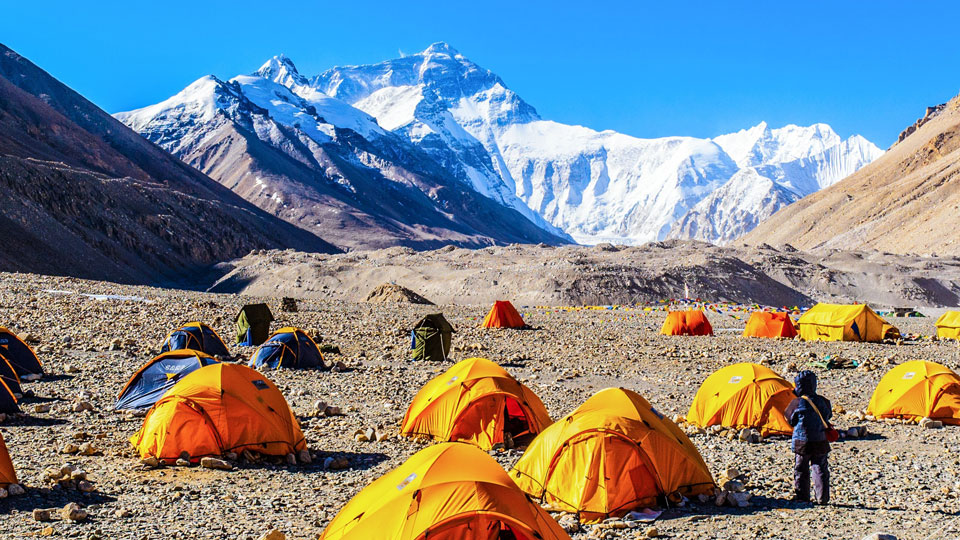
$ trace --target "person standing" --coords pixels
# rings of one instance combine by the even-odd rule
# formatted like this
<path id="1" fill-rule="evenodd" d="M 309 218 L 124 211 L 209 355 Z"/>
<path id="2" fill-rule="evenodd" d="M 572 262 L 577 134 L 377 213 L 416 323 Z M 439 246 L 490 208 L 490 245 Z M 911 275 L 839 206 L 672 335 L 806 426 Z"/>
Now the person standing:
<path id="1" fill-rule="evenodd" d="M 830 401 L 817 393 L 817 376 L 813 371 L 803 370 L 796 375 L 794 392 L 796 396 L 788 406 L 785 412 L 785 416 L 794 428 L 791 445 L 795 454 L 794 475 L 795 501 L 809 502 L 811 494 L 811 471 L 813 475 L 815 502 L 824 505 L 829 503 L 829 475 L 828 456 L 830 449 L 827 433 L 832 412 Z"/>

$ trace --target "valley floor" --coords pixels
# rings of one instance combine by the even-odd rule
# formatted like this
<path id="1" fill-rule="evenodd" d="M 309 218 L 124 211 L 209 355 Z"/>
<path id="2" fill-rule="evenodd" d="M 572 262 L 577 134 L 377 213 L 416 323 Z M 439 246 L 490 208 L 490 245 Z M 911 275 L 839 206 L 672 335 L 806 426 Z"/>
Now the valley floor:
<path id="1" fill-rule="evenodd" d="M 72 500 L 86 506 L 91 516 L 85 523 L 51 523 L 53 537 L 161 539 L 254 539 L 274 527 L 297 539 L 316 538 L 336 512 L 360 489 L 422 448 L 421 444 L 396 437 L 397 426 L 414 394 L 425 382 L 450 365 L 410 362 L 408 329 L 423 314 L 441 310 L 454 326 L 455 359 L 481 355 L 500 363 L 539 394 L 554 419 L 561 417 L 601 388 L 619 386 L 635 389 L 667 415 L 685 414 L 701 381 L 711 372 L 734 361 L 763 362 L 791 379 L 788 366 L 808 362 L 807 353 L 836 355 L 881 364 L 878 370 L 821 370 L 821 393 L 847 411 L 862 410 L 889 363 L 923 358 L 960 368 L 960 350 L 954 342 L 919 341 L 902 344 L 810 343 L 739 338 L 744 320 L 710 313 L 717 336 L 709 338 L 674 338 L 657 335 L 664 313 L 620 310 L 519 309 L 534 331 L 485 331 L 478 328 L 487 307 L 390 305 L 315 299 L 301 300 L 299 313 L 280 313 L 278 299 L 178 291 L 21 274 L 0 274 L 1 320 L 20 334 L 30 334 L 49 375 L 39 382 L 24 384 L 36 396 L 23 401 L 24 417 L 6 420 L 0 427 L 27 495 L 0 500 L 0 538 L 21 538 L 39 533 L 49 525 L 32 520 L 33 508 L 61 507 Z M 310 449 L 319 455 L 310 466 L 244 465 L 231 472 L 173 467 L 144 471 L 127 439 L 137 431 L 143 418 L 113 412 L 114 398 L 131 374 L 154 355 L 163 336 L 180 323 L 201 319 L 230 341 L 234 316 L 243 303 L 268 300 L 278 319 L 273 328 L 289 324 L 317 330 L 326 343 L 337 345 L 342 354 L 327 357 L 354 368 L 346 372 L 282 371 L 268 373 L 300 419 Z M 814 507 L 791 503 L 792 458 L 787 439 L 750 444 L 700 434 L 692 437 L 715 476 L 731 465 L 746 473 L 753 506 L 741 509 L 717 508 L 710 503 L 669 510 L 655 523 L 662 537 L 709 539 L 788 538 L 795 539 L 860 538 L 874 531 L 890 531 L 902 539 L 946 538 L 960 535 L 960 428 L 926 429 L 910 425 L 867 423 L 869 438 L 836 443 L 831 458 L 834 490 L 830 507 Z M 86 470 L 98 489 L 90 495 L 44 487 L 43 470 L 70 462 Z M 61 455 L 57 450 L 86 433 L 103 454 L 87 457 Z M 383 425 L 392 435 L 386 442 L 355 442 L 354 430 Z M 893 319 L 904 332 L 932 334 L 933 318 Z M 318 399 L 344 409 L 344 416 L 318 418 L 310 414 Z M 92 395 L 93 411 L 71 413 L 69 404 L 83 391 Z M 348 458 L 348 469 L 323 470 L 325 456 Z M 520 458 L 519 450 L 495 453 L 505 466 Z M 843 413 L 836 418 L 841 428 L 863 423 Z M 52 404 L 50 413 L 34 412 L 37 403 Z M 79 293 L 138 297 L 97 299 Z M 645 529 L 615 531 L 629 539 Z M 233 348 L 233 352 L 248 356 L 253 349 Z M 587 538 L 590 528 L 574 537 Z"/>

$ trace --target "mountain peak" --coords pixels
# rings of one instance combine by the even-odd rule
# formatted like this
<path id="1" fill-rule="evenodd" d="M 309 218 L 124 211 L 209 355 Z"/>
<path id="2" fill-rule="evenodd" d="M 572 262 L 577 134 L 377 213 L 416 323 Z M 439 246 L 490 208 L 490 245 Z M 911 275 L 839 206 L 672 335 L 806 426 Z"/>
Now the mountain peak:
<path id="1" fill-rule="evenodd" d="M 263 64 L 253 75 L 279 82 L 291 78 L 297 81 L 302 78 L 292 60 L 282 53 L 273 57 Z"/>
<path id="2" fill-rule="evenodd" d="M 451 56 L 456 56 L 460 54 L 459 52 L 447 43 L 440 41 L 432 44 L 420 54 L 426 55 L 433 54 L 445 54 Z"/>

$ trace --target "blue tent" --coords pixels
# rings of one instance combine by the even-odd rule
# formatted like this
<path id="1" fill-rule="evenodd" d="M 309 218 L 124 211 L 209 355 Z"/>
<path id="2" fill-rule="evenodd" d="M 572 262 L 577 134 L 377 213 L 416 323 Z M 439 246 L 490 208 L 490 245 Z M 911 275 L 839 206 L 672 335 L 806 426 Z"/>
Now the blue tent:
<path id="1" fill-rule="evenodd" d="M 161 353 L 182 349 L 189 349 L 199 351 L 211 356 L 229 357 L 230 354 L 226 346 L 214 330 L 205 324 L 198 322 L 191 322 L 183 325 L 169 334 L 161 345 Z"/>
<path id="2" fill-rule="evenodd" d="M 261 368 L 265 367 L 275 369 L 280 368 L 301 369 L 318 367 L 322 369 L 326 369 L 322 355 L 316 344 L 303 330 L 292 327 L 285 327 L 276 332 L 255 351 L 250 362 L 250 367 Z"/>
<path id="3" fill-rule="evenodd" d="M 219 363 L 217 359 L 198 351 L 186 349 L 163 353 L 149 362 L 134 374 L 120 393 L 115 406 L 115 410 L 136 409 L 149 409 L 171 388 L 184 377 L 188 374 L 204 366 Z"/>

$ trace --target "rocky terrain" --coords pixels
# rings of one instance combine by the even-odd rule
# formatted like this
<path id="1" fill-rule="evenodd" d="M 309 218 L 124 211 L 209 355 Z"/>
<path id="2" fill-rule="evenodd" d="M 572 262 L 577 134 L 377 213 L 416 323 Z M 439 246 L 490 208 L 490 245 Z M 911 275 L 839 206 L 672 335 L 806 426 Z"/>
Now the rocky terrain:
<path id="1" fill-rule="evenodd" d="M 487 304 L 505 298 L 529 305 L 627 304 L 688 296 L 721 301 L 746 302 L 780 306 L 809 306 L 818 301 L 865 302 L 884 307 L 953 306 L 960 304 L 960 259 L 948 257 L 897 256 L 874 251 L 818 250 L 804 253 L 789 246 L 719 247 L 694 241 L 669 241 L 628 248 L 605 244 L 592 247 L 529 245 L 496 246 L 477 250 L 460 249 L 450 246 L 434 251 L 418 252 L 402 247 L 334 255 L 316 255 L 285 251 L 256 252 L 221 266 L 222 276 L 213 287 L 214 291 L 361 301 L 376 287 L 388 281 L 409 288 L 436 303 Z"/>
<path id="2" fill-rule="evenodd" d="M 27 271 L 141 283 L 165 283 L 193 278 L 192 273 L 257 248 L 297 247 L 307 251 L 337 251 L 334 247 L 315 236 L 269 215 L 146 140 L 17 53 L 0 44 L 0 233 L 11 240 L 12 247 L 0 254 L 0 266 L 6 270 Z"/>
<path id="3" fill-rule="evenodd" d="M 422 314 L 441 310 L 455 327 L 453 358 L 481 355 L 500 363 L 540 395 L 554 419 L 570 411 L 595 391 L 614 385 L 635 389 L 668 415 L 685 414 L 701 381 L 713 370 L 736 361 L 762 362 L 785 376 L 826 354 L 860 360 L 859 369 L 820 370 L 822 392 L 834 402 L 839 427 L 865 426 L 869 436 L 836 443 L 831 458 L 834 488 L 830 507 L 790 503 L 791 458 L 786 440 L 772 439 L 755 444 L 697 433 L 692 437 L 715 476 L 734 466 L 752 499 L 746 508 L 717 507 L 710 501 L 667 510 L 654 525 L 658 536 L 670 538 L 860 538 L 874 531 L 892 531 L 900 538 L 946 538 L 959 533 L 960 460 L 956 455 L 960 434 L 958 428 L 926 429 L 913 425 L 865 422 L 855 412 L 865 408 L 872 389 L 889 366 L 908 360 L 927 359 L 960 369 L 960 352 L 955 343 L 908 338 L 899 344 L 812 343 L 739 338 L 746 312 L 708 313 L 718 336 L 706 338 L 676 338 L 657 335 L 664 313 L 637 309 L 571 309 L 518 307 L 532 331 L 491 331 L 478 328 L 488 306 L 350 302 L 300 296 L 298 313 L 280 312 L 280 298 L 188 292 L 23 274 L 0 274 L 0 303 L 4 323 L 26 337 L 38 351 L 49 376 L 24 388 L 33 395 L 22 400 L 23 416 L 5 419 L 0 428 L 27 494 L 0 499 L 3 539 L 36 535 L 77 538 L 162 538 L 255 539 L 274 528 L 295 539 L 314 539 L 343 504 L 367 484 L 420 449 L 420 444 L 396 437 L 397 424 L 419 386 L 449 366 L 410 362 L 408 329 Z M 142 418 L 112 411 L 115 396 L 130 375 L 153 355 L 167 331 L 186 320 L 204 320 L 225 337 L 231 334 L 233 318 L 242 303 L 268 301 L 277 317 L 274 328 L 290 324 L 303 327 L 340 351 L 326 358 L 348 368 L 339 372 L 283 371 L 269 373 L 299 417 L 314 458 L 311 464 L 239 464 L 232 472 L 182 467 L 144 468 L 126 440 L 138 430 Z M 643 538 L 651 525 L 630 525 L 623 529 L 587 527 L 573 538 Z M 86 472 L 86 492 L 45 479 L 45 471 L 71 464 Z M 61 508 L 72 502 L 89 515 L 81 521 L 36 522 L 33 509 Z M 932 334 L 932 318 L 892 319 L 905 334 Z M 353 433 L 373 427 L 388 437 L 378 442 L 358 442 Z M 317 416 L 317 401 L 341 408 L 342 416 Z M 492 452 L 505 467 L 520 457 L 519 450 Z M 252 349 L 232 347 L 233 353 L 248 356 Z M 86 444 L 82 453 L 62 454 Z"/>
<path id="4" fill-rule="evenodd" d="M 944 254 L 953 255 L 960 253 L 960 240 L 956 207 L 960 204 L 960 184 L 956 181 L 960 170 L 960 96 L 944 104 L 928 108 L 922 118 L 901 133 L 898 143 L 878 159 L 835 185 L 807 197 L 779 211 L 741 240 L 751 244 L 789 242 L 800 248 L 875 249 L 896 253 Z"/>

